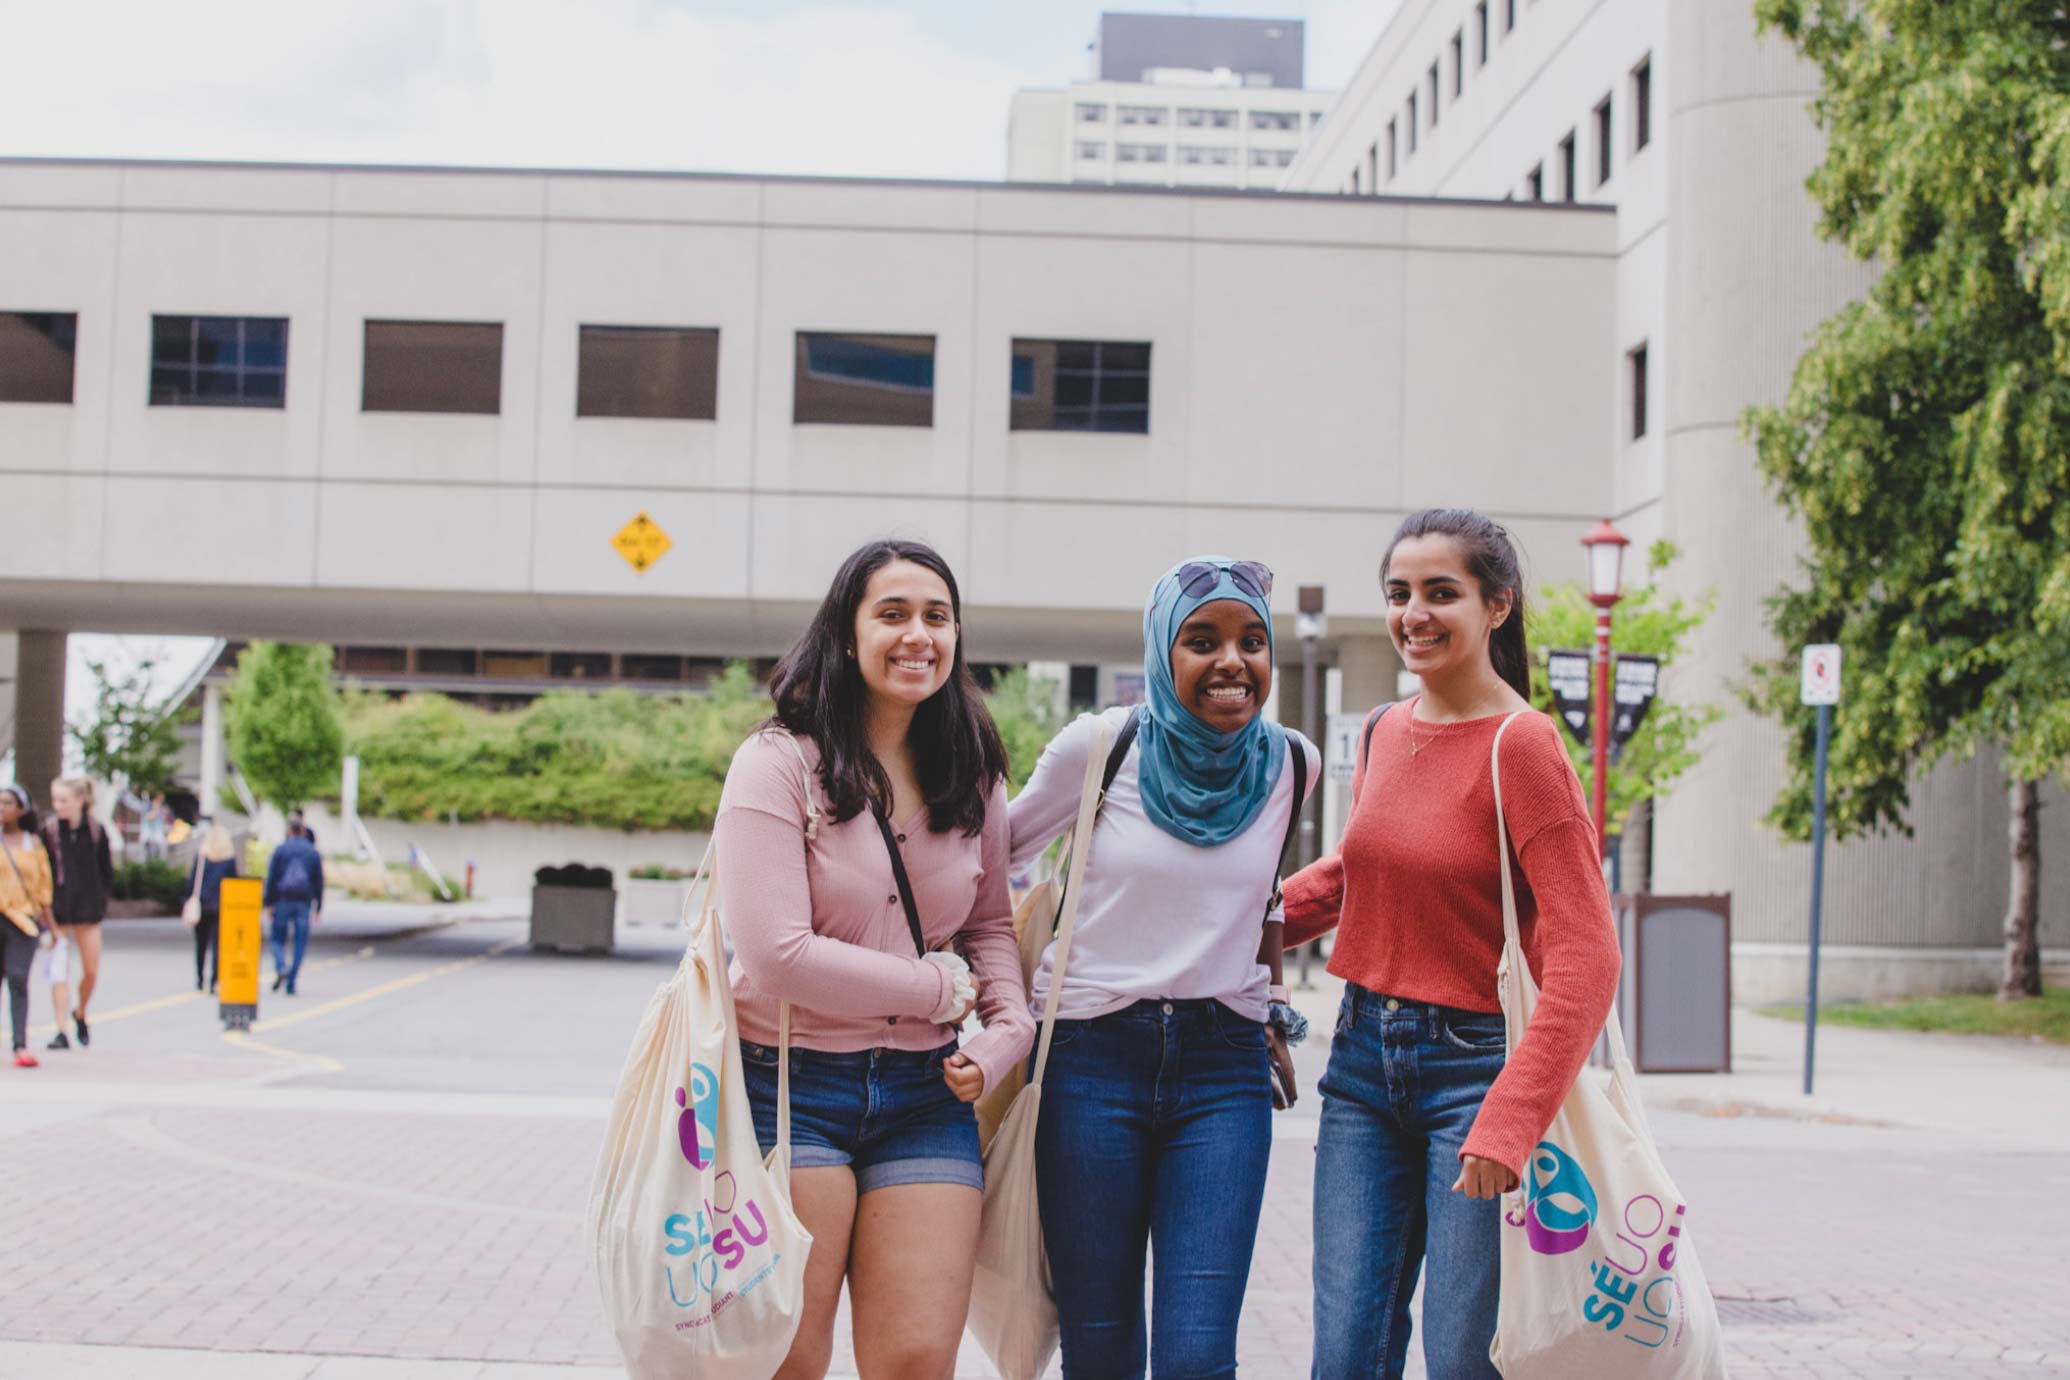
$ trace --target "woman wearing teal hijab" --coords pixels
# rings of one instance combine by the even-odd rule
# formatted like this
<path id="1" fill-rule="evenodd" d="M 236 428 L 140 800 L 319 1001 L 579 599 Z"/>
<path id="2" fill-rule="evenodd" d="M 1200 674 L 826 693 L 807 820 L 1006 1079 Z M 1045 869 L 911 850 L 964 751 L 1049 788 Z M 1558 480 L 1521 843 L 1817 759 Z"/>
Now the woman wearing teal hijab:
<path id="1" fill-rule="evenodd" d="M 1236 1331 L 1257 1228 L 1271 1138 L 1272 1085 L 1267 1027 L 1279 940 L 1276 870 L 1299 803 L 1320 767 L 1314 746 L 1261 714 L 1272 687 L 1271 572 L 1259 563 L 1203 556 L 1178 564 L 1155 583 L 1144 611 L 1146 704 L 1079 718 L 1052 741 L 1011 810 L 1014 864 L 1025 866 L 1071 825 L 1099 719 L 1112 729 L 1111 782 L 1093 828 L 1037 1131 L 1038 1188 L 1067 1376 L 1217 1377 L 1234 1374 Z M 1045 955 L 1032 985 L 1038 1012 L 1048 996 L 1053 955 Z M 1143 1304 L 1146 1248 L 1156 1261 L 1148 1332 Z"/>

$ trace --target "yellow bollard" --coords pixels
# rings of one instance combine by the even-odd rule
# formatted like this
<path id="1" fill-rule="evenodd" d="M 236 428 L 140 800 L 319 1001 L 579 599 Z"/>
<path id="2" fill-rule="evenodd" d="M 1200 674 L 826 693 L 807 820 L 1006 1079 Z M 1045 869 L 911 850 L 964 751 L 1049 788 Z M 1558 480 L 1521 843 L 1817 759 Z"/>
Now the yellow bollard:
<path id="1" fill-rule="evenodd" d="M 264 884 L 260 879 L 234 878 L 221 882 L 218 940 L 219 1017 L 229 1029 L 248 1029 L 257 1015 L 262 942 L 261 915 Z"/>

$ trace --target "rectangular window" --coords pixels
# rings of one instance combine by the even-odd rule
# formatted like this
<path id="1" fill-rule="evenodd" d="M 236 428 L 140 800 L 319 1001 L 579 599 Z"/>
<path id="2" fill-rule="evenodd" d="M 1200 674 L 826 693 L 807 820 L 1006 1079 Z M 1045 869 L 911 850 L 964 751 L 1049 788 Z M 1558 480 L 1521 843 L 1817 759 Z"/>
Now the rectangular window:
<path id="1" fill-rule="evenodd" d="M 0 403 L 69 403 L 73 401 L 77 313 L 0 312 Z"/>
<path id="2" fill-rule="evenodd" d="M 1295 156 L 1295 151 L 1290 149 L 1251 149 L 1249 153 L 1249 164 L 1253 167 L 1273 168 L 1290 166 Z"/>
<path id="3" fill-rule="evenodd" d="M 1180 126 L 1190 128 L 1234 128 L 1236 123 L 1236 111 L 1223 109 L 1183 108 L 1178 111 Z"/>
<path id="4" fill-rule="evenodd" d="M 392 412 L 494 415 L 500 412 L 503 324 L 481 323 L 369 320 L 364 323 L 362 406 L 363 412 Z"/>
<path id="5" fill-rule="evenodd" d="M 1639 63 L 1632 73 L 1633 143 L 1634 152 L 1646 148 L 1650 141 L 1651 82 L 1650 77 L 1650 55 Z"/>
<path id="6" fill-rule="evenodd" d="M 1398 171 L 1398 154 L 1397 121 L 1391 118 L 1387 127 L 1386 143 L 1387 157 L 1386 171 L 1388 180 L 1392 181 Z"/>
<path id="7" fill-rule="evenodd" d="M 577 416 L 715 420 L 719 333 L 717 329 L 594 325 L 579 326 Z"/>
<path id="8" fill-rule="evenodd" d="M 1279 131 L 1298 132 L 1301 127 L 1301 115 L 1297 112 L 1251 111 L 1250 116 L 1250 129 L 1262 131 Z"/>
<path id="9" fill-rule="evenodd" d="M 1440 63 L 1433 61 L 1427 75 L 1429 103 L 1429 124 L 1433 129 L 1438 125 L 1440 110 Z"/>
<path id="10" fill-rule="evenodd" d="M 1157 107 L 1124 105 L 1117 108 L 1119 124 L 1126 126 L 1164 126 L 1168 120 L 1169 112 L 1167 108 Z"/>
<path id="11" fill-rule="evenodd" d="M 1107 115 L 1107 108 L 1104 104 L 1092 103 L 1077 103 L 1076 108 L 1077 121 L 1081 123 L 1104 123 Z"/>
<path id="12" fill-rule="evenodd" d="M 1517 13 L 1516 0 L 1504 0 L 1504 34 L 1511 33 L 1515 30 L 1517 19 Z"/>
<path id="13" fill-rule="evenodd" d="M 1232 166 L 1234 162 L 1234 149 L 1226 146 L 1185 146 L 1180 149 L 1180 162 L 1189 165 Z"/>
<path id="14" fill-rule="evenodd" d="M 1351 178 L 1350 191 L 1351 195 L 1359 195 L 1363 189 L 1361 179 L 1362 169 L 1354 167 Z"/>
<path id="15" fill-rule="evenodd" d="M 338 648 L 337 667 L 340 673 L 347 675 L 399 675 L 408 672 L 408 650 L 400 646 L 347 646 Z"/>
<path id="16" fill-rule="evenodd" d="M 1533 167 L 1527 175 L 1526 186 L 1528 199 L 1533 202 L 1544 202 L 1544 176 L 1542 163 Z"/>
<path id="17" fill-rule="evenodd" d="M 543 678 L 547 675 L 548 657 L 544 652 L 524 650 L 485 650 L 482 655 L 483 675 L 492 678 L 517 680 Z"/>
<path id="18" fill-rule="evenodd" d="M 1477 65 L 1485 66 L 1489 59 L 1490 47 L 1490 29 L 1489 0 L 1479 0 L 1475 10 L 1475 24 Z"/>
<path id="19" fill-rule="evenodd" d="M 1612 171 L 1612 110 L 1611 97 L 1606 95 L 1593 112 L 1595 153 L 1594 185 L 1600 188 L 1610 179 Z"/>
<path id="20" fill-rule="evenodd" d="M 1153 145 L 1122 143 L 1116 146 L 1116 161 L 1122 163 L 1153 163 L 1162 164 L 1168 161 L 1168 148 L 1164 145 Z"/>
<path id="21" fill-rule="evenodd" d="M 1148 433 L 1150 343 L 1018 339 L 1012 341 L 1010 429 L 1018 431 L 1089 431 L 1144 434 Z"/>
<path id="22" fill-rule="evenodd" d="M 794 423 L 931 427 L 933 423 L 935 336 L 926 335 L 865 334 L 802 332 L 796 334 L 794 382 Z"/>
<path id="23" fill-rule="evenodd" d="M 1369 190 L 1377 192 L 1380 184 L 1379 165 L 1379 151 L 1377 142 L 1369 147 L 1366 162 L 1366 178 Z"/>
<path id="24" fill-rule="evenodd" d="M 1105 158 L 1107 146 L 1103 143 L 1081 141 L 1076 144 L 1077 157 L 1082 160 L 1101 160 Z"/>
<path id="25" fill-rule="evenodd" d="M 1451 40 L 1451 52 L 1453 76 L 1452 91 L 1455 101 L 1463 92 L 1463 84 L 1465 64 L 1464 31 L 1456 31 Z"/>
<path id="26" fill-rule="evenodd" d="M 415 653 L 415 673 L 421 675 L 441 675 L 474 676 L 478 671 L 478 657 L 476 651 L 468 649 L 432 648 L 418 648 Z"/>
<path id="27" fill-rule="evenodd" d="M 1576 134 L 1571 129 L 1558 146 L 1558 171 L 1561 200 L 1570 203 L 1576 201 Z"/>
<path id="28" fill-rule="evenodd" d="M 1648 349 L 1644 342 L 1627 353 L 1629 386 L 1631 401 L 1631 439 L 1643 438 L 1647 433 L 1648 419 L 1647 373 Z"/>
<path id="29" fill-rule="evenodd" d="M 620 678 L 629 681 L 681 681 L 684 677 L 684 657 L 671 654 L 624 653 L 619 658 Z"/>
<path id="30" fill-rule="evenodd" d="M 1419 99 L 1416 93 L 1412 91 L 1407 99 L 1407 150 L 1410 155 L 1417 151 L 1419 139 L 1418 128 L 1419 128 L 1418 109 Z"/>
<path id="31" fill-rule="evenodd" d="M 549 656 L 549 675 L 558 679 L 612 680 L 612 658 L 609 653 L 555 652 Z"/>
<path id="32" fill-rule="evenodd" d="M 153 315 L 152 358 L 148 402 L 154 406 L 209 406 L 283 408 L 288 322 L 286 318 L 256 318 Z"/>

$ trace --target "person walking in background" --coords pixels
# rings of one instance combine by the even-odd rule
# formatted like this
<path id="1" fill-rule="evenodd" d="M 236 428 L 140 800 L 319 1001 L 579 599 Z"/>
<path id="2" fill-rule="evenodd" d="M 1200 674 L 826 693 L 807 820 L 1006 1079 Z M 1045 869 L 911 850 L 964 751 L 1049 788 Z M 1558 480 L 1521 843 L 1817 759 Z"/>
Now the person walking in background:
<path id="1" fill-rule="evenodd" d="M 791 1003 L 790 1089 L 794 1209 L 812 1236 L 800 1325 L 779 1378 L 813 1380 L 826 1374 L 844 1279 L 850 1292 L 856 1366 L 863 1376 L 949 1376 L 954 1367 L 972 1290 L 983 1183 L 975 1100 L 1028 1052 L 1033 1036 L 1010 907 L 1006 752 L 963 655 L 958 589 L 942 557 L 918 542 L 866 544 L 845 561 L 807 630 L 774 671 L 772 720 L 740 746 L 728 768 L 714 833 L 722 914 L 736 950 L 730 973 L 754 1129 L 765 1154 L 775 1146 L 781 1004 Z M 956 1031 L 974 1006 L 984 1026 L 959 1049 Z"/>
<path id="2" fill-rule="evenodd" d="M 162 792 L 152 792 L 141 813 L 139 828 L 139 841 L 145 860 L 162 859 L 167 855 L 172 813 Z"/>
<path id="3" fill-rule="evenodd" d="M 52 911 L 53 881 L 45 848 L 36 833 L 36 815 L 28 791 L 17 785 L 0 787 L 0 871 L 0 967 L 8 990 L 14 1063 L 17 1068 L 35 1068 L 39 1063 L 27 1048 L 30 974 L 39 944 L 50 942 L 55 933 Z"/>
<path id="4" fill-rule="evenodd" d="M 1027 865 L 1073 824 L 1099 719 L 1117 731 L 1107 760 L 1111 781 L 1089 837 L 1079 908 L 1062 987 L 1036 1138 L 1039 1208 L 1060 1320 L 1066 1376 L 1209 1377 L 1234 1375 L 1237 1332 L 1262 1205 L 1272 1133 L 1272 1060 L 1280 1063 L 1285 1098 L 1293 1098 L 1292 1063 L 1266 1023 L 1293 1024 L 1283 989 L 1273 990 L 1283 945 L 1274 900 L 1280 859 L 1300 802 L 1319 777 L 1320 757 L 1308 740 L 1262 716 L 1272 685 L 1271 572 L 1260 563 L 1208 557 L 1182 563 L 1156 581 L 1144 614 L 1146 706 L 1081 717 L 1049 744 L 1011 810 L 1014 864 Z M 1034 975 L 1033 1004 L 1041 1010 L 1054 977 L 1054 940 Z M 1143 1287 L 1147 1250 L 1152 1262 L 1152 1318 L 1146 1332 Z"/>
<path id="5" fill-rule="evenodd" d="M 263 893 L 262 921 L 268 928 L 276 975 L 272 989 L 296 996 L 299 971 L 305 956 L 312 920 L 321 916 L 325 883 L 322 857 L 311 840 L 299 813 L 288 821 L 288 838 L 272 852 Z"/>
<path id="6" fill-rule="evenodd" d="M 1314 1185 L 1314 1378 L 1402 1377 L 1410 1338 L 1409 1304 L 1424 1266 L 1423 1345 L 1430 1380 L 1498 1380 L 1490 1357 L 1500 1288 L 1500 1206 L 1581 1070 L 1615 995 L 1621 961 L 1592 822 L 1552 718 L 1530 710 L 1523 590 L 1517 554 L 1506 532 L 1485 516 L 1465 510 L 1427 510 L 1404 519 L 1380 566 L 1391 641 L 1424 690 L 1367 720 L 1341 849 L 1285 883 L 1286 943 L 1295 946 L 1337 929 L 1329 970 L 1347 981 L 1322 1090 Z M 1504 919 L 1491 750 L 1510 716 L 1520 719 L 1501 741 L 1503 797 L 1526 961 L 1543 989 L 1540 1005 L 1508 1060 L 1497 969 L 1504 950 Z"/>
<path id="7" fill-rule="evenodd" d="M 212 821 L 207 824 L 197 859 L 199 919 L 194 931 L 195 946 L 196 990 L 203 990 L 205 964 L 206 968 L 206 990 L 215 991 L 217 984 L 217 942 L 220 919 L 220 893 L 222 881 L 238 876 L 234 843 L 227 829 Z"/>
<path id="8" fill-rule="evenodd" d="M 71 989 L 62 981 L 67 971 L 54 960 L 52 994 L 57 1031 L 47 1048 L 60 1051 L 71 1046 L 65 1028 L 69 1018 L 82 1048 L 91 1043 L 87 1009 L 97 987 L 102 955 L 102 926 L 113 884 L 113 868 L 108 833 L 93 815 L 94 792 L 90 779 L 68 776 L 52 783 L 53 818 L 43 824 L 42 837 L 55 878 L 54 912 L 60 938 L 78 958 L 79 974 L 75 1006 Z"/>

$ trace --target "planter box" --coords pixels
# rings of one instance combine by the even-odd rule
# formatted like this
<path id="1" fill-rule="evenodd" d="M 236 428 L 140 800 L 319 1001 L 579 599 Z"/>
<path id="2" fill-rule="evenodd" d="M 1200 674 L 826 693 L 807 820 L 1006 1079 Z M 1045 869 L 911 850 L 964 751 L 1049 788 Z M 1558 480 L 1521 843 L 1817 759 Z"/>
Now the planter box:
<path id="1" fill-rule="evenodd" d="M 567 947 L 607 953 L 613 946 L 617 893 L 615 889 L 535 885 L 533 889 L 528 942 L 536 949 Z"/>
<path id="2" fill-rule="evenodd" d="M 618 912 L 619 922 L 628 926 L 664 928 L 681 924 L 691 887 L 690 879 L 629 878 L 622 883 Z"/>

